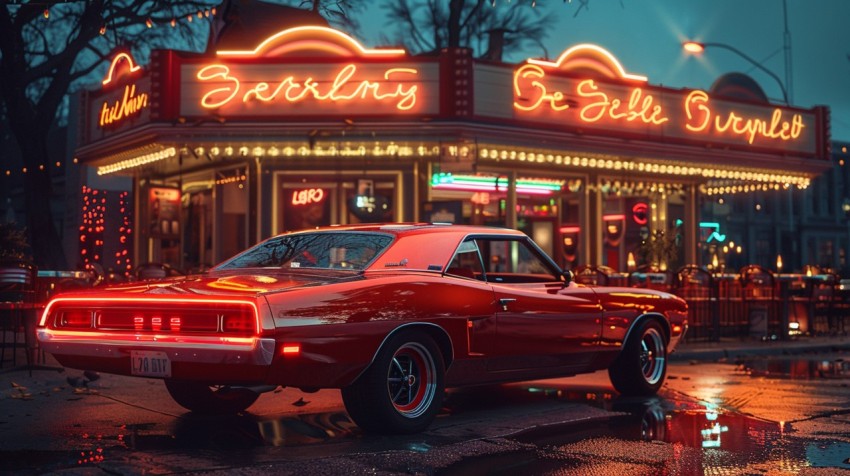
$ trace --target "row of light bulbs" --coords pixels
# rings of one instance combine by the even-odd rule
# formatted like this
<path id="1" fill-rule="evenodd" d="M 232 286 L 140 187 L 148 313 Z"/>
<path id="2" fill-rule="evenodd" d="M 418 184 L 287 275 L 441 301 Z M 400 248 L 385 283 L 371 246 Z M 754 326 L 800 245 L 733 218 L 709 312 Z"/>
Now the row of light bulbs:
<path id="1" fill-rule="evenodd" d="M 512 161 L 559 165 L 619 172 L 638 172 L 677 176 L 697 176 L 710 179 L 743 181 L 760 183 L 717 186 L 701 185 L 701 191 L 708 195 L 774 190 L 796 186 L 803 189 L 810 185 L 810 178 L 784 174 L 718 169 L 690 166 L 638 162 L 608 158 L 585 157 L 490 148 L 481 148 L 478 155 L 480 159 L 500 161 Z M 327 146 L 315 145 L 311 148 L 306 146 L 235 147 L 231 145 L 193 148 L 193 152 L 198 158 L 208 154 L 212 157 L 319 157 L 337 156 L 364 157 L 368 155 L 379 157 L 385 156 L 408 157 L 433 157 L 441 155 L 441 147 L 437 145 L 421 145 L 417 146 L 401 145 L 391 142 L 386 145 L 376 144 L 372 146 Z M 176 147 L 168 147 L 163 149 L 98 167 L 97 175 L 104 175 L 174 157 L 178 154 Z M 468 155 L 469 149 L 465 147 L 449 147 L 450 155 Z M 616 193 L 621 187 L 613 186 L 612 190 Z"/>
<path id="2" fill-rule="evenodd" d="M 112 164 L 97 167 L 97 175 L 105 175 L 117 172 L 126 169 L 138 167 L 173 157 L 177 156 L 177 149 L 174 147 L 168 147 L 163 149 L 140 155 L 132 158 L 121 160 Z"/>
<path id="3" fill-rule="evenodd" d="M 379 157 L 384 156 L 412 157 L 417 156 L 430 157 L 440 155 L 440 147 L 436 145 L 430 147 L 422 145 L 416 147 L 396 144 L 392 142 L 385 146 L 379 144 L 369 147 L 362 145 L 354 147 L 346 146 L 338 147 L 334 145 L 324 146 L 316 144 L 312 147 L 302 146 L 297 147 L 289 146 L 278 147 L 273 145 L 269 147 L 256 146 L 252 148 L 245 146 L 237 148 L 230 146 L 221 147 L 215 146 L 209 148 L 209 154 L 214 157 L 233 157 L 238 156 L 245 157 L 249 155 L 253 157 L 313 157 L 336 156 L 364 157 L 368 155 Z M 196 147 L 193 151 L 196 156 L 202 156 L 208 151 L 203 147 Z"/>
<path id="4" fill-rule="evenodd" d="M 804 188 L 809 185 L 810 179 L 806 177 L 760 172 L 719 169 L 691 166 L 639 162 L 607 158 L 583 157 L 557 154 L 528 152 L 503 149 L 494 149 L 482 148 L 479 153 L 479 158 L 500 161 L 506 160 L 532 163 L 560 165 L 621 172 L 640 172 L 667 175 L 682 176 L 697 176 L 710 179 L 726 179 L 756 182 L 788 184 Z"/>
<path id="5" fill-rule="evenodd" d="M 760 191 L 772 191 L 785 190 L 789 189 L 792 185 L 775 183 L 773 184 L 749 184 L 743 185 L 739 184 L 731 185 L 719 186 L 703 185 L 699 187 L 702 194 L 707 196 L 746 193 Z M 798 186 L 798 188 L 803 189 L 807 188 L 808 183 L 802 186 Z"/>

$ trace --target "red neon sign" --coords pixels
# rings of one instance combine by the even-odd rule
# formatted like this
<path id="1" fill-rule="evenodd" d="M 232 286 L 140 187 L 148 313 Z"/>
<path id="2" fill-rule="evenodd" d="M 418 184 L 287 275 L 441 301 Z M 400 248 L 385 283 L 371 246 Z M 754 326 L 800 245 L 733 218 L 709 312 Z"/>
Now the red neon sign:
<path id="1" fill-rule="evenodd" d="M 648 212 L 649 208 L 647 204 L 643 202 L 640 202 L 635 204 L 632 208 L 632 218 L 635 223 L 639 225 L 646 225 L 648 222 Z"/>
<path id="2" fill-rule="evenodd" d="M 324 199 L 325 195 L 323 189 L 315 188 L 313 189 L 307 189 L 293 192 L 292 199 L 292 205 L 304 205 L 318 203 Z"/>

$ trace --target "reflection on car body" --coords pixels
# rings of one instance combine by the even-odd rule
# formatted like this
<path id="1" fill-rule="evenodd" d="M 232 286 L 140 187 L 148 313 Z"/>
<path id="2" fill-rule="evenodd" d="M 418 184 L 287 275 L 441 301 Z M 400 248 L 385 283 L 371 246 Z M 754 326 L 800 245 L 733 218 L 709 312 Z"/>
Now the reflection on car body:
<path id="1" fill-rule="evenodd" d="M 282 385 L 304 389 L 339 388 L 350 417 L 366 431 L 396 433 L 421 431 L 429 425 L 439 410 L 445 387 L 567 376 L 607 368 L 615 388 L 623 394 L 647 395 L 657 392 L 666 377 L 666 358 L 686 331 L 686 302 L 672 295 L 648 289 L 584 286 L 574 283 L 527 235 L 515 230 L 471 226 L 416 224 L 338 226 L 279 235 L 258 244 L 201 275 L 125 284 L 56 296 L 48 303 L 37 330 L 41 345 L 65 366 L 120 374 L 162 378 L 174 400 L 195 412 L 237 412 L 247 409 L 262 392 Z"/>

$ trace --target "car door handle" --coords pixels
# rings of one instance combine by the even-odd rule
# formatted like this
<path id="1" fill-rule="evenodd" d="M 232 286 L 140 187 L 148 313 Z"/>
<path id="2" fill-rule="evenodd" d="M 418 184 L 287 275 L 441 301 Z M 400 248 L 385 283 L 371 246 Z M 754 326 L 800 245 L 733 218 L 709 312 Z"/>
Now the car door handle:
<path id="1" fill-rule="evenodd" d="M 500 298 L 499 300 L 499 304 L 505 312 L 509 309 L 507 309 L 508 304 L 515 302 L 516 302 L 516 298 Z"/>

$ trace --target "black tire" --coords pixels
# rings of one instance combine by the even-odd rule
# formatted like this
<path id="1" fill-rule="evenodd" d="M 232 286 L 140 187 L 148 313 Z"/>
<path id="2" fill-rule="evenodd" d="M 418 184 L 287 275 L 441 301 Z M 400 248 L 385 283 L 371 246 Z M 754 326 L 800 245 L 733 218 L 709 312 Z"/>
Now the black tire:
<path id="1" fill-rule="evenodd" d="M 165 384 L 170 395 L 176 402 L 185 408 L 196 413 L 213 414 L 231 414 L 243 411 L 253 404 L 259 397 L 259 393 L 243 388 L 234 388 L 227 386 L 212 386 L 200 382 L 166 379 Z"/>
<path id="2" fill-rule="evenodd" d="M 432 338 L 422 333 L 409 330 L 394 335 L 385 343 L 368 369 L 350 386 L 342 389 L 343 402 L 353 421 L 366 432 L 391 434 L 396 433 L 406 434 L 420 432 L 426 429 L 434 419 L 441 406 L 443 398 L 445 366 L 442 355 Z"/>
<path id="3" fill-rule="evenodd" d="M 625 344 L 620 355 L 611 366 L 608 371 L 611 382 L 617 391 L 626 396 L 650 396 L 656 394 L 663 384 L 666 376 L 667 366 L 667 346 L 668 342 L 664 330 L 659 322 L 653 319 L 646 319 L 637 325 L 629 339 Z"/>

